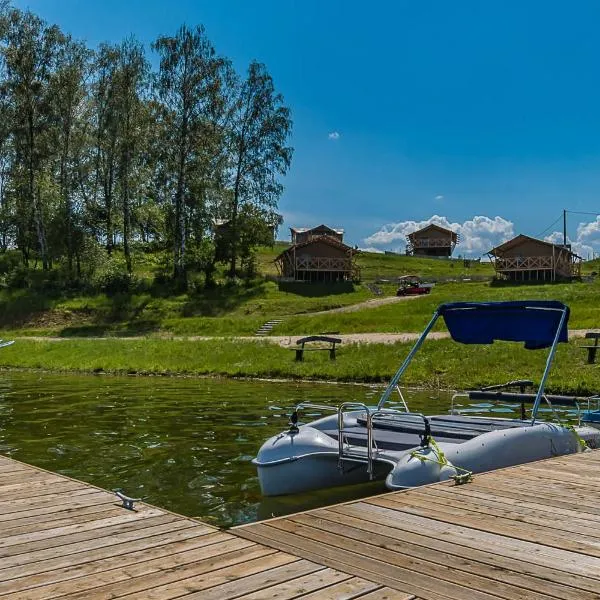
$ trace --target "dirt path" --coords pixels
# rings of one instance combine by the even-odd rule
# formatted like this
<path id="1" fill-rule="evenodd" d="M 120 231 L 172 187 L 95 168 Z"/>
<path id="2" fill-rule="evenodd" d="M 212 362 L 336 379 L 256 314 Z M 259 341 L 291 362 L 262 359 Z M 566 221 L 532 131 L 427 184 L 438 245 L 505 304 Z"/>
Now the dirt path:
<path id="1" fill-rule="evenodd" d="M 18 339 L 38 341 L 61 342 L 72 340 L 81 340 L 98 341 L 114 339 L 127 340 L 159 339 L 172 340 L 205 341 L 223 339 L 230 339 L 255 342 L 262 341 L 277 344 L 284 347 L 294 346 L 297 340 L 306 336 L 302 335 L 294 335 L 290 336 L 170 336 L 162 338 L 157 338 L 140 336 L 124 337 L 61 337 L 25 336 L 14 338 Z M 365 344 L 393 344 L 399 342 L 409 342 L 417 340 L 421 333 L 411 332 L 388 333 L 382 332 L 338 334 L 333 335 L 346 343 Z M 588 329 L 569 330 L 569 337 L 574 338 L 583 338 L 588 331 L 600 331 Z M 445 332 L 431 332 L 427 338 L 436 340 L 449 338 L 449 334 Z"/>
<path id="2" fill-rule="evenodd" d="M 380 298 L 375 298 L 354 304 L 337 308 L 322 311 L 310 312 L 301 314 L 308 316 L 337 313 L 355 312 L 367 308 L 367 309 L 374 308 L 384 305 L 391 304 L 404 301 L 413 300 L 424 297 L 425 296 L 387 296 Z M 297 317 L 301 315 L 293 315 Z"/>

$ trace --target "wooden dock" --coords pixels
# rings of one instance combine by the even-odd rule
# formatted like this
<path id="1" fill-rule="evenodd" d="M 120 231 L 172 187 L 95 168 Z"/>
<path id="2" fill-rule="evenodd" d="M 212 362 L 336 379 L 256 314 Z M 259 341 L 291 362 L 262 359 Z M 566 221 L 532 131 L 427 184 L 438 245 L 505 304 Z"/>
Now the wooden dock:
<path id="1" fill-rule="evenodd" d="M 563 599 L 584 600 L 600 599 L 600 450 L 587 453 L 556 458 L 475 476 L 473 483 L 460 486 L 447 482 L 403 492 L 397 492 L 235 528 L 235 534 L 343 572 L 388 586 L 413 598 L 433 600 Z"/>
<path id="2" fill-rule="evenodd" d="M 405 600 L 411 597 L 380 584 L 235 535 L 205 524 L 141 503 L 132 511 L 123 509 L 115 495 L 87 484 L 41 470 L 0 456 L 0 599 L 47 600 L 54 598 L 88 600 L 121 598 L 142 600 L 179 598 L 203 600 L 293 598 L 301 597 L 305 600 L 324 600 L 342 598 L 359 598 L 363 600 Z"/>
<path id="3" fill-rule="evenodd" d="M 165 599 L 176 598 L 209 600 L 242 598 L 246 600 L 290 599 L 317 600 L 397 600 L 600 599 L 600 451 L 539 462 L 476 476 L 473 482 L 459 487 L 447 482 L 405 492 L 397 492 L 222 531 L 212 526 L 141 503 L 132 511 L 122 508 L 113 493 L 0 456 L 0 599 Z"/>

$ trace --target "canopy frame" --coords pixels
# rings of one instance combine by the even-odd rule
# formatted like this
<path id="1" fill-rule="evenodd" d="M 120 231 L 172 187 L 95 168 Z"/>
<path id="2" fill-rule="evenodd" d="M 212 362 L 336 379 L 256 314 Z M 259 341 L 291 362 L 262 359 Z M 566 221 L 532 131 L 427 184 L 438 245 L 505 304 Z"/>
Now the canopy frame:
<path id="1" fill-rule="evenodd" d="M 559 302 L 545 303 L 533 300 L 530 304 L 526 302 L 507 303 L 461 303 L 440 305 L 435 311 L 431 319 L 388 384 L 381 396 L 376 409 L 382 409 L 394 390 L 398 386 L 401 379 L 416 354 L 435 325 L 440 316 L 449 310 L 465 308 L 483 308 L 487 305 L 493 304 L 497 306 L 502 304 L 509 308 L 512 307 L 538 311 L 551 311 L 559 314 L 558 325 L 551 343 L 542 377 L 534 401 L 531 419 L 531 425 L 535 424 L 540 404 L 543 397 L 546 383 L 559 342 L 566 341 L 566 327 L 569 311 L 567 306 Z M 477 343 L 475 342 L 461 342 L 465 343 Z M 528 342 L 524 339 L 520 341 Z"/>

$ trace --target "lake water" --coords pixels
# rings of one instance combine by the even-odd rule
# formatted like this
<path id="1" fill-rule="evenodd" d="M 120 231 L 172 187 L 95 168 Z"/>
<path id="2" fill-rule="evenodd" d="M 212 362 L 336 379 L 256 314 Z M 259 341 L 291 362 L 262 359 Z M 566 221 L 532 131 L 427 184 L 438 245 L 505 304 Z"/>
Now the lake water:
<path id="1" fill-rule="evenodd" d="M 301 401 L 335 405 L 347 400 L 375 404 L 381 392 L 381 387 L 308 383 L 284 383 L 185 378 L 77 376 L 4 372 L 0 374 L 0 453 L 28 463 L 109 489 L 122 488 L 128 495 L 144 497 L 149 503 L 218 525 L 233 525 L 386 491 L 382 481 L 350 488 L 337 488 L 291 497 L 262 499 L 255 470 L 250 461 L 266 438 L 285 429 L 291 409 Z M 450 404 L 450 394 L 433 395 L 429 392 L 407 391 L 405 395 L 411 410 L 423 410 L 430 413 L 448 410 Z M 492 407 L 480 404 L 469 409 L 484 414 Z M 317 418 L 319 412 L 303 412 L 303 418 Z"/>

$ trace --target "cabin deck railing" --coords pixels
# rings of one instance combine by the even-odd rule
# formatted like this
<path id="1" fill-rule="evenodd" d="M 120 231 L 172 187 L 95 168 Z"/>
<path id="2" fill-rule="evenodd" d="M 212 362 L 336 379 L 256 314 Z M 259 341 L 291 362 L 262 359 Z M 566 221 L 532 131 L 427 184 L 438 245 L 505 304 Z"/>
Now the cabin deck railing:
<path id="1" fill-rule="evenodd" d="M 454 245 L 454 241 L 449 239 L 439 238 L 420 238 L 416 239 L 411 239 L 410 242 L 413 248 L 429 248 L 450 247 Z"/>
<path id="2" fill-rule="evenodd" d="M 297 271 L 339 271 L 352 272 L 354 267 L 352 259 L 335 257 L 297 257 L 295 266 Z"/>
<path id="3" fill-rule="evenodd" d="M 579 262 L 573 262 L 567 258 L 558 258 L 550 256 L 529 256 L 525 257 L 512 257 L 496 258 L 494 262 L 495 268 L 497 272 L 508 271 L 549 270 L 555 271 L 560 274 L 568 276 L 575 276 L 579 274 Z"/>

